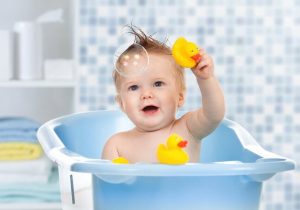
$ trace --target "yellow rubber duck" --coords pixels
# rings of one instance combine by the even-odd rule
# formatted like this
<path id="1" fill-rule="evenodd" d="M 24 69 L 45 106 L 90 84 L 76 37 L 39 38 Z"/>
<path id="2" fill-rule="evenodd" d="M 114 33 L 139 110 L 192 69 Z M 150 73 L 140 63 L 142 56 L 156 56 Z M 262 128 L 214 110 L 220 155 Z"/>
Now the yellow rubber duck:
<path id="1" fill-rule="evenodd" d="M 159 163 L 176 165 L 183 164 L 187 163 L 189 161 L 189 157 L 188 155 L 182 148 L 186 147 L 186 146 L 188 142 L 178 135 L 174 133 L 175 134 L 172 134 L 168 137 L 166 145 L 161 144 L 158 146 L 157 153 L 157 158 L 159 162 Z"/>
<path id="2" fill-rule="evenodd" d="M 200 55 L 198 46 L 195 43 L 187 41 L 185 38 L 181 37 L 179 37 L 175 42 L 172 48 L 172 54 L 176 62 L 177 63 L 181 66 L 183 67 L 190 68 L 194 67 L 200 60 L 201 56 Z"/>
<path id="3" fill-rule="evenodd" d="M 119 157 L 112 160 L 112 162 L 116 164 L 128 164 L 129 162 L 126 158 L 122 157 Z"/>

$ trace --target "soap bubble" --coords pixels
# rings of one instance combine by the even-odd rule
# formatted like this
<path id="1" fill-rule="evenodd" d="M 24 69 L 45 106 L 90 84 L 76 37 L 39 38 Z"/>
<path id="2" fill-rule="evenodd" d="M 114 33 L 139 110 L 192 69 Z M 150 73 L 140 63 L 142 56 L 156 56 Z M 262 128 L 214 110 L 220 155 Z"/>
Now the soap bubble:
<path id="1" fill-rule="evenodd" d="M 147 52 L 145 48 L 142 46 L 138 44 L 134 43 L 135 44 L 129 44 L 128 43 L 121 45 L 116 51 L 114 57 L 114 65 L 117 72 L 123 76 L 127 77 L 132 76 L 138 75 L 142 73 L 147 70 L 149 62 L 149 57 Z"/>

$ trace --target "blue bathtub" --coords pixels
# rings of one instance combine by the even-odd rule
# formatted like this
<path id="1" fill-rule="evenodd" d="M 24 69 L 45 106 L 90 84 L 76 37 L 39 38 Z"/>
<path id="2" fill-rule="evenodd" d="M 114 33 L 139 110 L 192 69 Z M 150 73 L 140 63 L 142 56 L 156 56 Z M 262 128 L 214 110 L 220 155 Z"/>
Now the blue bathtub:
<path id="1" fill-rule="evenodd" d="M 132 125 L 123 113 L 116 111 L 97 111 L 70 115 L 53 120 L 44 124 L 38 131 L 38 138 L 45 152 L 50 159 L 57 163 L 59 169 L 61 196 L 63 210 L 258 210 L 263 182 L 277 173 L 294 169 L 296 163 L 286 158 L 264 150 L 246 130 L 235 122 L 225 119 L 214 132 L 205 138 L 202 142 L 200 162 L 177 166 L 141 163 L 124 165 L 113 164 L 109 161 L 99 159 L 103 147 L 109 136 L 118 131 L 130 129 Z"/>

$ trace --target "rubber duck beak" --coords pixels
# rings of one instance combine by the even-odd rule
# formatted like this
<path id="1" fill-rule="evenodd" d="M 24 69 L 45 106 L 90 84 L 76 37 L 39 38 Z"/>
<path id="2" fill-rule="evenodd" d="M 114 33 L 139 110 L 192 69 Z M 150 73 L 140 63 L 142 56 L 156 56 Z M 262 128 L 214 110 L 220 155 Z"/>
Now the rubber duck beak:
<path id="1" fill-rule="evenodd" d="M 177 147 L 184 148 L 187 146 L 188 141 L 182 140 L 184 141 L 180 141 L 177 145 L 179 146 Z"/>
<path id="2" fill-rule="evenodd" d="M 199 53 L 198 53 L 195 55 L 190 57 L 194 60 L 196 60 L 194 61 L 198 63 L 200 61 L 201 57 Z"/>

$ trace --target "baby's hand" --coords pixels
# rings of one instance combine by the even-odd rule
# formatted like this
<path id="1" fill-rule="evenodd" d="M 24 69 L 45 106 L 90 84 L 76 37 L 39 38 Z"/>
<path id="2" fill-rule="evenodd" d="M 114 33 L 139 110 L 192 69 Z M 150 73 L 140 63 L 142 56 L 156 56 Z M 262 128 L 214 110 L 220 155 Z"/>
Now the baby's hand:
<path id="1" fill-rule="evenodd" d="M 207 79 L 213 76 L 214 74 L 214 64 L 212 59 L 208 54 L 203 51 L 201 51 L 201 58 L 199 62 L 200 63 L 197 63 L 195 67 L 191 68 L 193 72 L 197 78 L 198 79 Z"/>

